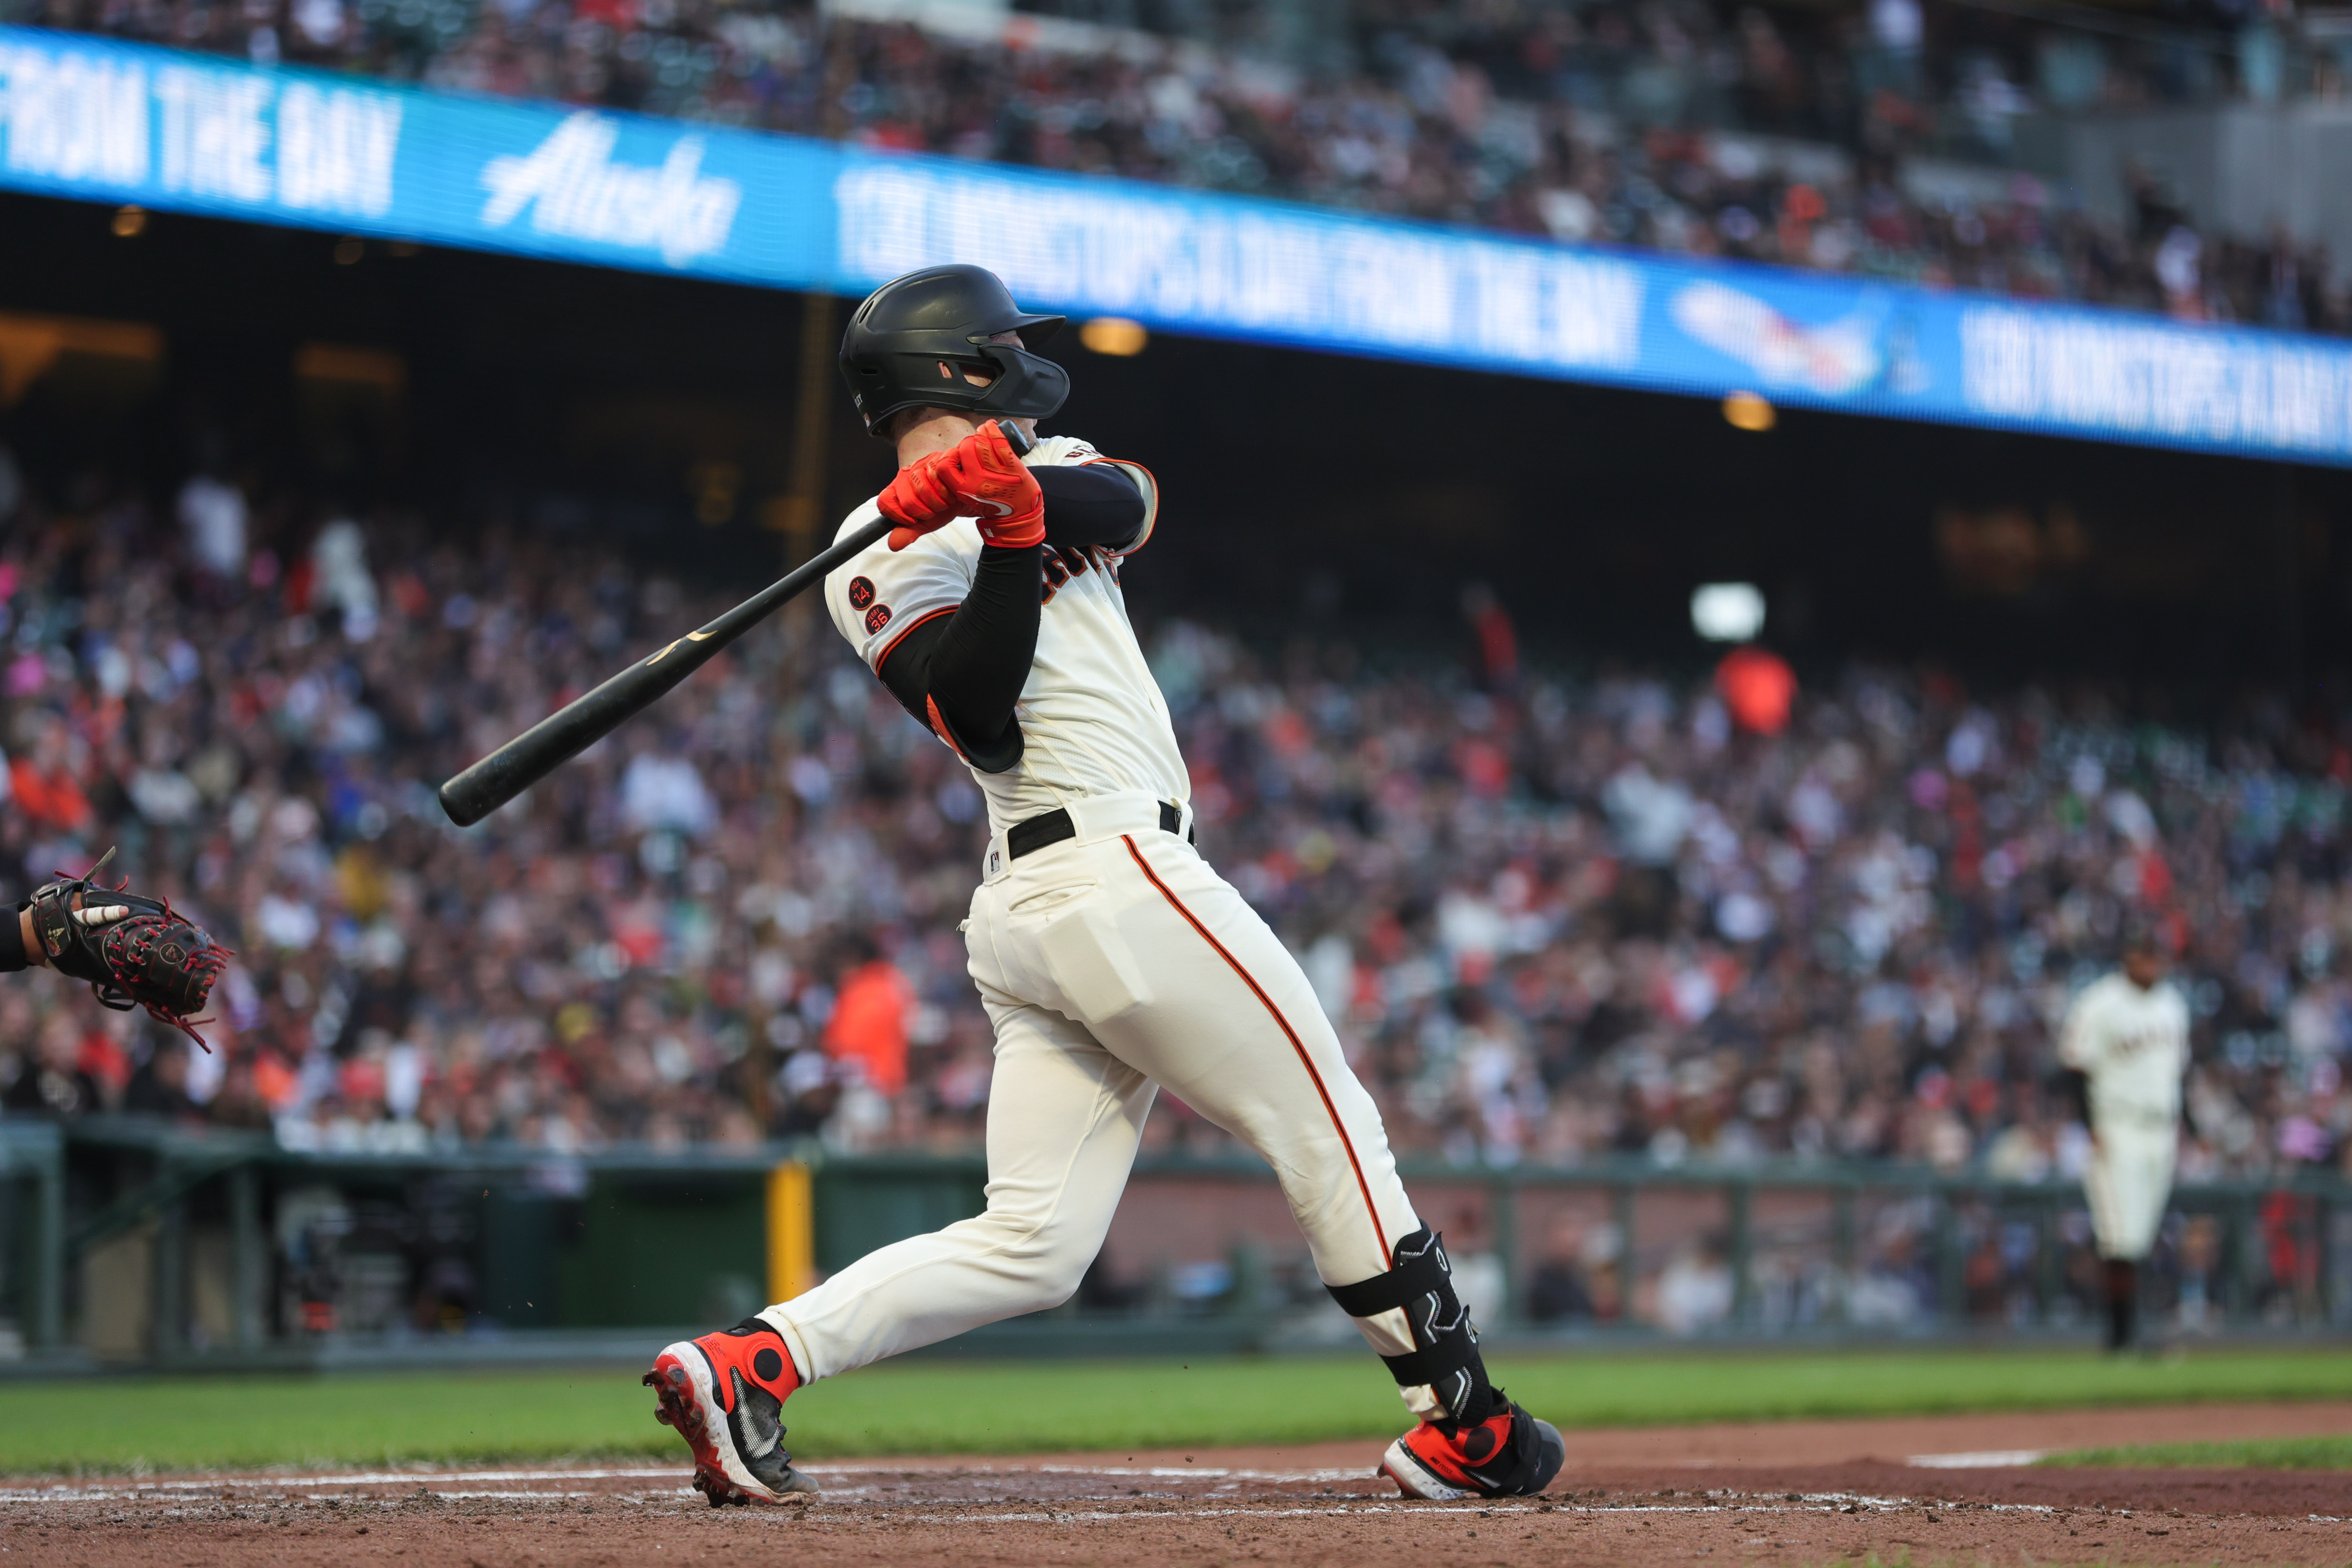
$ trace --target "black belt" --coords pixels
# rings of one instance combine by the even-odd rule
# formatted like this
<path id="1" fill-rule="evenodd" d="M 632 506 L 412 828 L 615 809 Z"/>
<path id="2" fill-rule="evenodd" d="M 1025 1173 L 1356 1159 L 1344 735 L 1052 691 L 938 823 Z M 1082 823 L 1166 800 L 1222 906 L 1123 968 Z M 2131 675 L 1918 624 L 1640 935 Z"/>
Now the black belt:
<path id="1" fill-rule="evenodd" d="M 1076 837 L 1076 827 L 1068 811 L 1061 807 L 1011 826 L 1004 837 L 1010 858 L 1013 859 Z M 1182 812 L 1180 806 L 1166 802 L 1159 803 L 1159 826 L 1161 832 L 1178 834 L 1182 826 Z M 1196 842 L 1196 834 L 1185 834 L 1188 842 Z"/>

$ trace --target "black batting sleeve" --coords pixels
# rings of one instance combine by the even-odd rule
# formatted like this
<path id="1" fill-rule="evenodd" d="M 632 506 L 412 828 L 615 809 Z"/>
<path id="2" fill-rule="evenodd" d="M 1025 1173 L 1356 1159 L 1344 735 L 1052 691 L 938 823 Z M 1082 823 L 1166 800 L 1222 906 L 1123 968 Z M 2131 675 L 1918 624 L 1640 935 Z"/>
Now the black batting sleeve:
<path id="1" fill-rule="evenodd" d="M 971 590 L 956 611 L 919 623 L 885 654 L 877 673 L 902 706 L 982 772 L 1001 773 L 1011 769 L 1023 755 L 1024 740 L 1013 712 L 1034 657 L 1041 605 L 1043 545 L 1009 549 L 988 544 L 982 549 Z"/>
<path id="2" fill-rule="evenodd" d="M 30 967 L 19 908 L 7 908 L 0 911 L 0 973 L 20 971 Z"/>
<path id="3" fill-rule="evenodd" d="M 2088 1127 L 2090 1119 L 2087 1075 L 2078 1069 L 2065 1068 L 2060 1072 L 2059 1086 L 2062 1104 L 2070 1110 L 2074 1120 Z"/>
<path id="4" fill-rule="evenodd" d="M 1145 500 L 1133 479 L 1122 469 L 1109 462 L 1094 464 L 1042 466 L 1031 469 L 1044 495 L 1047 543 L 1063 549 L 1098 545 L 1118 551 L 1134 542 L 1147 522 Z"/>

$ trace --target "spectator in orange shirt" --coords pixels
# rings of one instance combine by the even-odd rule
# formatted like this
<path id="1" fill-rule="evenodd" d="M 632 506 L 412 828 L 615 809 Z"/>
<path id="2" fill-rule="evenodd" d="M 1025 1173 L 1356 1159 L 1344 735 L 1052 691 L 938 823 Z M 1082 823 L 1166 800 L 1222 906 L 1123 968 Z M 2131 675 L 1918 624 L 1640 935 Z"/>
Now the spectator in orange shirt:
<path id="1" fill-rule="evenodd" d="M 1785 660 L 1768 650 L 1750 644 L 1732 650 L 1720 663 L 1716 673 L 1716 688 L 1732 717 L 1742 729 L 1763 735 L 1775 735 L 1787 726 L 1797 689 L 1796 676 Z"/>
<path id="2" fill-rule="evenodd" d="M 1473 582 L 1462 588 L 1461 605 L 1472 633 L 1474 647 L 1474 675 L 1480 689 L 1495 695 L 1506 695 L 1516 688 L 1518 672 L 1518 655 L 1514 623 L 1491 587 L 1483 582 Z"/>
<path id="3" fill-rule="evenodd" d="M 63 721 L 53 717 L 46 723 L 29 755 L 20 755 L 10 763 L 10 786 L 17 810 L 36 825 L 48 830 L 75 833 L 86 830 L 93 821 L 92 807 L 69 767 L 69 735 Z"/>
<path id="4" fill-rule="evenodd" d="M 134 1068 L 123 1043 L 103 1026 L 99 1019 L 89 1019 L 82 1030 L 78 1048 L 78 1068 L 97 1081 L 109 1105 L 119 1104 Z"/>
<path id="5" fill-rule="evenodd" d="M 824 1026 L 824 1044 L 827 1054 L 836 1059 L 860 1062 L 867 1083 L 884 1095 L 896 1097 L 907 1083 L 908 1024 L 916 999 L 905 976 L 865 940 L 855 942 L 834 1009 Z"/>

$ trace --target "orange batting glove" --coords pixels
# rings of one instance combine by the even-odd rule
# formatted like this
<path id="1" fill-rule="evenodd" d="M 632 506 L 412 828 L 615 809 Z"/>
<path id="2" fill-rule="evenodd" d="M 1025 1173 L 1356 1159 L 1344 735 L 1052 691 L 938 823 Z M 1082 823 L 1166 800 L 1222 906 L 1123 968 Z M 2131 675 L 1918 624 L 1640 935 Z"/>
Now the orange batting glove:
<path id="1" fill-rule="evenodd" d="M 902 551 L 919 538 L 971 511 L 947 485 L 942 470 L 955 453 L 951 449 L 925 455 L 900 470 L 877 500 L 879 511 L 896 525 L 888 534 L 888 547 L 892 552 Z"/>
<path id="2" fill-rule="evenodd" d="M 939 477 L 956 498 L 956 510 L 961 515 L 974 515 L 984 542 L 1003 547 L 1029 547 L 1045 540 L 1044 496 L 1033 474 L 1013 451 L 998 424 L 992 420 L 950 449 Z"/>

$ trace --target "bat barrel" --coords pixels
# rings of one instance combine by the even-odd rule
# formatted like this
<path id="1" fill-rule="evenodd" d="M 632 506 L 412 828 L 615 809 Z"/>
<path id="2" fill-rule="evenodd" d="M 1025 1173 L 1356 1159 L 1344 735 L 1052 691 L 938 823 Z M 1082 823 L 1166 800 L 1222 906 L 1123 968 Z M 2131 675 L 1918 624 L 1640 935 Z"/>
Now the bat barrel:
<path id="1" fill-rule="evenodd" d="M 636 666 L 550 717 L 443 784 L 437 795 L 449 820 L 462 827 L 474 825 L 570 759 L 588 748 L 667 689 L 674 680 L 649 691 L 611 689 L 644 669 Z"/>
<path id="2" fill-rule="evenodd" d="M 437 795 L 446 816 L 458 826 L 472 826 L 652 703 L 774 610 L 877 542 L 893 528 L 885 516 L 868 522 L 742 604 L 606 680 L 444 783 Z M 998 426 L 1017 454 L 1026 457 L 1034 442 L 1007 419 Z"/>

